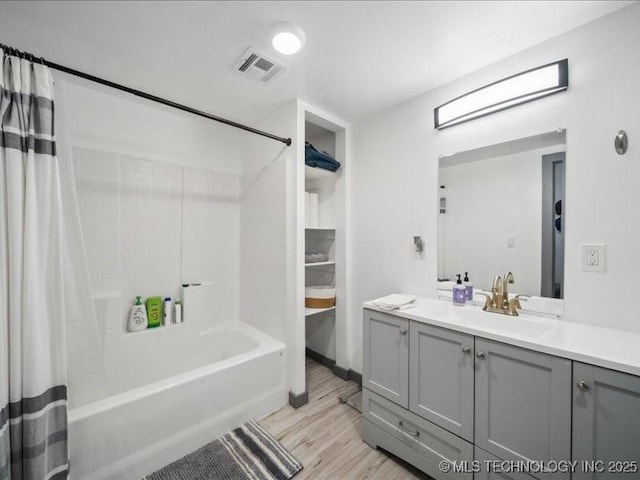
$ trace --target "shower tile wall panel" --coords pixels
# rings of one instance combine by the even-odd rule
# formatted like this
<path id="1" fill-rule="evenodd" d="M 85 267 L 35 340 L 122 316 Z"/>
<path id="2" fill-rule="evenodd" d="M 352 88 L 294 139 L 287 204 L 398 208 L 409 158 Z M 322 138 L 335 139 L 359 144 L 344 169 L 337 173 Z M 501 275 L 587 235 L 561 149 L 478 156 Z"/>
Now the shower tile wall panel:
<path id="1" fill-rule="evenodd" d="M 286 160 L 281 159 L 254 173 L 245 175 L 243 179 L 242 212 L 242 252 L 241 261 L 242 269 L 241 292 L 246 300 L 241 303 L 241 315 L 244 321 L 277 338 L 284 340 L 286 335 L 287 255 L 290 247 L 287 242 Z"/>
<path id="2" fill-rule="evenodd" d="M 215 282 L 218 286 L 211 304 L 215 306 L 210 320 L 216 323 L 238 319 L 240 276 L 240 212 L 241 176 L 195 169 L 185 169 L 183 188 L 183 227 L 182 276 L 184 282 Z"/>
<path id="3" fill-rule="evenodd" d="M 129 308 L 136 295 L 140 295 L 144 298 L 151 296 L 168 296 L 175 298 L 178 293 L 181 280 L 181 265 L 180 261 L 181 243 L 182 181 L 183 169 L 178 166 L 125 156 L 119 158 L 120 169 L 121 201 L 121 264 L 122 271 L 121 284 L 124 307 L 122 311 L 121 322 L 125 322 Z M 125 323 L 119 328 L 123 331 Z"/>
<path id="4" fill-rule="evenodd" d="M 116 154 L 77 148 L 73 148 L 73 154 L 80 213 L 86 252 L 89 266 L 89 272 L 94 292 L 111 292 L 120 290 L 120 275 L 118 258 L 120 257 L 119 181 L 118 158 Z"/>
<path id="5" fill-rule="evenodd" d="M 145 298 L 152 295 L 178 297 L 182 283 L 212 281 L 219 285 L 212 301 L 212 318 L 225 321 L 238 320 L 240 276 L 240 240 L 241 176 L 183 167 L 166 163 L 75 147 L 73 151 L 82 228 L 87 252 L 94 301 L 105 350 L 105 367 L 109 394 L 156 380 L 153 368 L 131 368 L 130 365 L 148 365 L 159 352 L 174 359 L 177 368 L 191 357 L 186 352 L 203 328 L 211 326 L 211 319 L 200 319 L 162 331 L 152 331 L 139 334 L 125 334 L 129 308 L 137 294 Z M 70 378 L 70 385 L 84 386 L 75 388 L 100 392 L 98 385 L 91 385 L 90 373 L 78 369 L 78 378 Z M 77 405 L 97 398 L 95 393 L 78 391 L 74 396 Z"/>

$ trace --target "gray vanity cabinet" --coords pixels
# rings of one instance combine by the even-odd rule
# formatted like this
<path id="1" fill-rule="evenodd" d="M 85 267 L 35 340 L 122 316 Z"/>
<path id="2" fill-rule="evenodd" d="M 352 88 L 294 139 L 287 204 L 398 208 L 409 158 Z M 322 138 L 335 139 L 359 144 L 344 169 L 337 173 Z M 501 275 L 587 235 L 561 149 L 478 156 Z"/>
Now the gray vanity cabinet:
<path id="1" fill-rule="evenodd" d="M 409 406 L 410 410 L 470 442 L 473 442 L 474 386 L 474 336 L 411 321 L 410 334 L 410 343 Z"/>
<path id="2" fill-rule="evenodd" d="M 585 364 L 574 362 L 573 369 L 573 460 L 579 462 L 579 466 L 573 476 L 574 479 L 636 479 L 640 478 L 637 466 L 640 462 L 640 377 Z"/>
<path id="3" fill-rule="evenodd" d="M 364 352 L 363 386 L 403 407 L 408 409 L 409 353 L 409 320 L 370 310 L 365 310 L 364 319 Z"/>
<path id="4" fill-rule="evenodd" d="M 526 473 L 515 471 L 517 469 L 512 469 L 507 465 L 503 465 L 501 460 L 493 455 L 475 446 L 474 451 L 474 459 L 478 467 L 479 467 L 474 474 L 474 480 L 534 480 L 534 478 Z"/>
<path id="5" fill-rule="evenodd" d="M 532 461 L 568 460 L 571 456 L 571 361 L 485 339 L 476 338 L 475 346 L 476 364 L 475 389 L 475 445 L 503 460 Z M 570 478 L 568 473 L 557 473 L 551 476 L 539 474 L 539 478 Z"/>

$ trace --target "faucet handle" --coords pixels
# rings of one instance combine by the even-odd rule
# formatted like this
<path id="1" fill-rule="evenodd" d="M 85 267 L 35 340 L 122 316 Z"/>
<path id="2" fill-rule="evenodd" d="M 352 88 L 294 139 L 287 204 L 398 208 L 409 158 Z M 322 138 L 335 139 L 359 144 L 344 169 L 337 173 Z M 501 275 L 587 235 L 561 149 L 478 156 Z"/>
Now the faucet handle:
<path id="1" fill-rule="evenodd" d="M 516 295 L 515 297 L 508 301 L 508 314 L 514 316 L 518 316 L 519 314 L 517 310 L 522 308 L 520 301 L 521 298 L 523 301 L 527 301 L 527 299 L 531 297 L 523 295 L 522 295 Z"/>
<path id="2" fill-rule="evenodd" d="M 493 296 L 483 292 L 480 292 L 476 291 L 475 293 L 479 295 L 481 295 L 485 297 L 485 303 L 482 310 L 486 311 L 493 306 L 494 302 L 494 300 Z"/>

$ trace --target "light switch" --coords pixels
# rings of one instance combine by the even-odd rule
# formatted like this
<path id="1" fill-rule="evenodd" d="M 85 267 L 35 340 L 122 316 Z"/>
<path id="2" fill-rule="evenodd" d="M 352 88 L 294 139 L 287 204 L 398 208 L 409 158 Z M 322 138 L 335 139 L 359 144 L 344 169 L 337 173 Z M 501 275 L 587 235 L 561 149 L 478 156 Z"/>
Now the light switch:
<path id="1" fill-rule="evenodd" d="M 508 237 L 507 240 L 507 247 L 510 248 L 515 248 L 516 246 L 516 238 L 514 237 Z"/>

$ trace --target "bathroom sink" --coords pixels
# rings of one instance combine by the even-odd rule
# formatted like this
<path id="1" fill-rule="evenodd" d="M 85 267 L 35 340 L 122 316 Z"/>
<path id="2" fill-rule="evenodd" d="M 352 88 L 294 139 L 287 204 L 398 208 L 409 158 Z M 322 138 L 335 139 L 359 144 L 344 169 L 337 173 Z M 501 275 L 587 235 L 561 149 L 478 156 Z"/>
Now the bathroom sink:
<path id="1" fill-rule="evenodd" d="M 451 314 L 451 319 L 466 323 L 472 323 L 476 326 L 494 333 L 525 338 L 539 338 L 547 335 L 553 332 L 559 328 L 556 322 L 540 318 L 533 318 L 527 315 L 522 315 L 516 317 L 487 312 L 483 311 L 479 308 L 457 308 L 455 307 L 450 310 Z"/>

